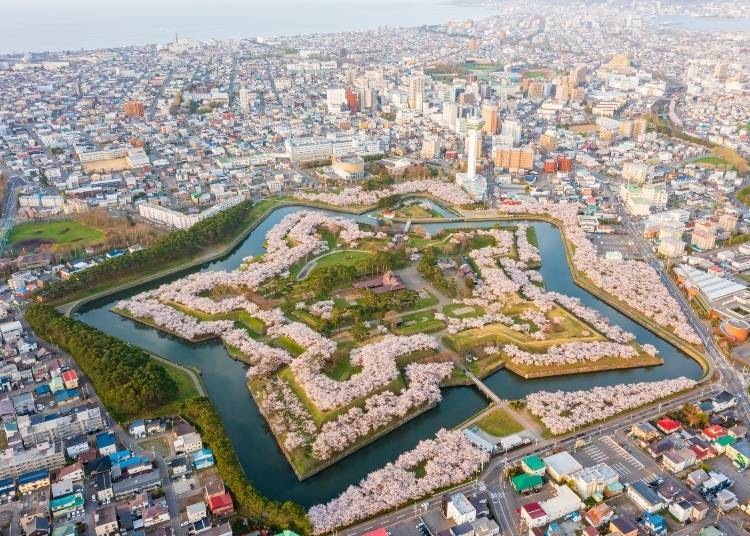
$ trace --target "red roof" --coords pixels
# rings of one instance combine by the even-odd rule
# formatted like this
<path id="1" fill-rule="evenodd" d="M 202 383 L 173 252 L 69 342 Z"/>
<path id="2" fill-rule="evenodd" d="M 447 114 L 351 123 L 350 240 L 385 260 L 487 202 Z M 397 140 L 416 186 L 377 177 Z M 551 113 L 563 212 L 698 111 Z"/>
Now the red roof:
<path id="1" fill-rule="evenodd" d="M 389 534 L 388 533 L 385 528 L 379 528 L 365 534 L 365 536 L 386 536 Z"/>
<path id="2" fill-rule="evenodd" d="M 671 433 L 680 429 L 681 427 L 680 423 L 668 417 L 665 417 L 656 423 L 657 427 L 665 433 Z"/>
<path id="3" fill-rule="evenodd" d="M 532 519 L 537 519 L 546 516 L 547 514 L 538 502 L 532 502 L 522 506 L 522 510 Z"/>
<path id="4" fill-rule="evenodd" d="M 727 430 L 722 427 L 723 426 L 717 425 L 711 425 L 704 428 L 702 432 L 705 437 L 712 440 L 727 434 Z"/>
<path id="5" fill-rule="evenodd" d="M 73 381 L 77 380 L 78 378 L 77 374 L 75 370 L 69 370 L 62 373 L 62 378 L 64 382 Z"/>
<path id="6" fill-rule="evenodd" d="M 208 505 L 211 512 L 215 514 L 220 513 L 228 513 L 234 511 L 233 502 L 231 496 L 227 493 L 211 497 L 208 500 Z"/>

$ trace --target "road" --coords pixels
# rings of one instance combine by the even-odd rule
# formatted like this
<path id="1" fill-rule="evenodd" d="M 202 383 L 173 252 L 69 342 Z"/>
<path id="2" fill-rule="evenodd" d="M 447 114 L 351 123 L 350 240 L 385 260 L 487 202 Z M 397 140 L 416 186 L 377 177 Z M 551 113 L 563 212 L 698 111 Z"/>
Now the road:
<path id="1" fill-rule="evenodd" d="M 88 402 L 99 407 L 101 412 L 118 442 L 137 456 L 144 456 L 153 460 L 160 473 L 163 489 L 171 517 L 169 523 L 174 535 L 181 536 L 185 534 L 186 530 L 180 527 L 180 512 L 176 496 L 170 478 L 166 461 L 161 457 L 152 452 L 145 449 L 127 433 L 119 423 L 112 418 L 96 393 L 90 381 L 72 357 L 58 348 L 53 347 L 61 361 L 76 371 L 79 378 L 79 389 L 88 395 Z M 34 333 L 24 320 L 20 319 L 27 333 Z M 89 498 L 85 501 L 89 504 L 90 494 L 84 494 Z M 41 347 L 42 341 L 38 341 Z M 87 508 L 87 514 L 91 509 Z"/>
<path id="2" fill-rule="evenodd" d="M 506 535 L 521 536 L 516 514 L 504 498 L 510 488 L 508 479 L 504 475 L 506 469 L 530 454 L 539 454 L 552 453 L 553 449 L 572 448 L 578 438 L 589 440 L 594 437 L 605 435 L 614 435 L 619 429 L 630 426 L 633 422 L 655 418 L 665 412 L 681 407 L 686 403 L 695 402 L 716 394 L 721 391 L 721 387 L 714 384 L 705 384 L 699 388 L 669 400 L 613 419 L 603 424 L 589 428 L 588 432 L 582 433 L 577 431 L 567 436 L 541 440 L 519 449 L 506 456 L 499 456 L 492 459 L 483 470 L 477 480 L 454 488 L 452 492 L 470 492 L 479 489 L 488 491 L 490 495 L 490 506 L 495 518 Z M 389 527 L 410 519 L 416 522 L 418 517 L 426 512 L 438 509 L 445 491 L 439 495 L 364 522 L 338 532 L 340 536 L 357 536 L 380 527 Z"/>
<path id="3" fill-rule="evenodd" d="M 551 452 L 551 448 L 571 447 L 577 439 L 588 439 L 597 435 L 614 434 L 621 428 L 637 420 L 646 420 L 658 417 L 668 410 L 717 394 L 720 390 L 725 389 L 736 396 L 738 414 L 745 423 L 750 423 L 750 405 L 747 394 L 748 384 L 747 378 L 737 371 L 717 346 L 708 328 L 696 314 L 668 274 L 621 205 L 616 203 L 623 223 L 645 261 L 656 270 L 663 282 L 679 305 L 691 325 L 703 342 L 707 358 L 712 367 L 719 375 L 719 383 L 709 383 L 669 401 L 613 419 L 604 424 L 590 428 L 586 432 L 560 439 L 544 440 L 517 450 L 511 455 L 493 459 L 478 479 L 477 485 L 488 490 L 490 494 L 492 512 L 503 530 L 514 536 L 522 535 L 515 512 L 504 498 L 510 488 L 503 485 L 508 482 L 504 477 L 505 469 L 529 454 Z M 411 518 L 416 520 L 420 509 L 410 506 L 342 531 L 344 535 L 358 535 L 378 527 L 387 527 Z M 422 503 L 427 510 L 439 507 L 440 497 L 434 497 Z M 725 518 L 719 523 L 723 526 L 729 524 L 728 532 L 740 534 Z M 609 185 L 605 182 L 604 187 L 610 197 Z M 466 489 L 476 489 L 469 484 Z"/>
<path id="4" fill-rule="evenodd" d="M 662 281 L 679 305 L 691 325 L 702 341 L 708 359 L 712 366 L 720 375 L 720 380 L 728 391 L 735 395 L 738 401 L 738 410 L 745 423 L 750 423 L 750 404 L 747 393 L 748 381 L 746 377 L 736 369 L 719 348 L 705 323 L 698 317 L 683 294 L 669 275 L 660 261 L 656 258 L 650 245 L 646 243 L 630 216 L 625 211 L 621 204 L 617 203 L 617 208 L 623 223 L 631 236 L 645 262 L 656 270 Z M 603 184 L 607 193 L 612 199 L 612 193 L 609 188 L 609 184 Z"/>

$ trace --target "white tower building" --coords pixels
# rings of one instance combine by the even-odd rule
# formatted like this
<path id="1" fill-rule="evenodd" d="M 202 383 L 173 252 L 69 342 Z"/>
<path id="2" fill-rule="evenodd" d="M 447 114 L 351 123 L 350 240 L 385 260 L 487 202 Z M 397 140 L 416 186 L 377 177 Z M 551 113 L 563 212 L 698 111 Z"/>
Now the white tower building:
<path id="1" fill-rule="evenodd" d="M 480 118 L 469 118 L 466 123 L 467 135 L 466 143 L 467 151 L 467 173 L 457 173 L 456 178 L 456 183 L 460 186 L 474 199 L 478 201 L 485 200 L 487 193 L 487 182 L 485 177 L 476 173 L 477 157 L 477 149 L 479 141 L 479 137 L 484 123 Z"/>

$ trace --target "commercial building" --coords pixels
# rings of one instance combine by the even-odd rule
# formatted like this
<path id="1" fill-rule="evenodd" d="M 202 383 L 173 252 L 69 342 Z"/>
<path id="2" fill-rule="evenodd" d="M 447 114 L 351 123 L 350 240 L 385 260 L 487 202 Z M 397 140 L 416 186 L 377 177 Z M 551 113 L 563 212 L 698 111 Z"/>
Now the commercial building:
<path id="1" fill-rule="evenodd" d="M 571 475 L 583 469 L 583 467 L 568 451 L 563 451 L 546 457 L 542 460 L 546 464 L 547 472 L 551 478 L 557 482 L 562 482 L 570 479 Z"/>
<path id="2" fill-rule="evenodd" d="M 237 205 L 245 199 L 244 196 L 239 195 L 224 200 L 201 212 L 195 213 L 184 213 L 158 205 L 149 203 L 142 203 L 138 205 L 140 216 L 150 220 L 165 224 L 180 229 L 187 229 L 193 226 L 193 225 L 222 211 Z"/>
<path id="3" fill-rule="evenodd" d="M 661 185 L 647 184 L 641 186 L 637 186 L 632 184 L 622 184 L 620 190 L 620 195 L 627 211 L 631 214 L 637 216 L 649 216 L 652 208 L 662 210 L 666 207 L 668 199 L 668 194 L 665 188 Z"/>

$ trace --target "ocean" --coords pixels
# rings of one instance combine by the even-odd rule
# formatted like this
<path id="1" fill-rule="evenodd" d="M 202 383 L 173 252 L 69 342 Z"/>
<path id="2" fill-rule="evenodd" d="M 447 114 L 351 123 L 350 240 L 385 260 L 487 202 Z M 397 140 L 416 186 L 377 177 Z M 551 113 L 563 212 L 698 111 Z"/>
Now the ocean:
<path id="1" fill-rule="evenodd" d="M 491 15 L 488 11 L 437 0 L 280 0 L 269 1 L 249 0 L 215 0 L 198 2 L 193 0 L 1 0 L 0 5 L 0 54 L 102 48 L 170 42 L 175 34 L 196 39 L 223 39 L 282 36 L 370 29 L 382 26 L 415 26 L 476 18 Z"/>

